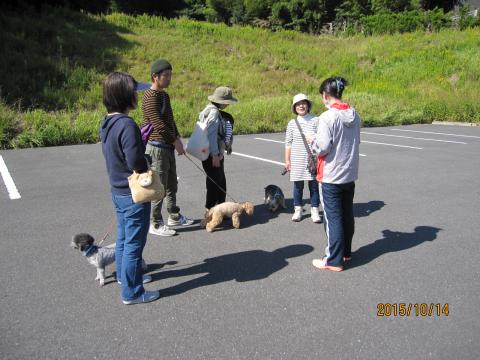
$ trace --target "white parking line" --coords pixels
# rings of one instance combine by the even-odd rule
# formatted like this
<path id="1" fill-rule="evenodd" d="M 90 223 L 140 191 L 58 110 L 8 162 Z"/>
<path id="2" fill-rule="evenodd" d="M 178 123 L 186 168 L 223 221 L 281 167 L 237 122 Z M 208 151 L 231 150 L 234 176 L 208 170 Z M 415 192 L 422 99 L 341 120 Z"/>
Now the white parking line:
<path id="1" fill-rule="evenodd" d="M 374 144 L 390 146 L 397 147 L 407 148 L 416 149 L 422 150 L 423 148 L 422 147 L 418 147 L 402 145 L 393 144 L 377 142 L 373 142 L 369 141 L 361 140 L 361 143 L 365 143 Z"/>
<path id="2" fill-rule="evenodd" d="M 480 139 L 480 136 L 464 135 L 455 134 L 447 133 L 436 132 L 424 131 L 413 130 L 401 129 L 391 129 L 389 130 L 396 131 L 410 132 L 419 133 L 430 134 L 439 135 L 452 136 L 469 138 L 473 138 Z"/>
<path id="3" fill-rule="evenodd" d="M 280 141 L 274 140 L 263 138 L 256 138 L 254 139 L 264 141 L 278 143 L 284 144 L 284 141 Z"/>
<path id="4" fill-rule="evenodd" d="M 274 140 L 263 138 L 256 138 L 254 139 L 264 141 L 278 143 L 284 144 L 284 141 L 280 141 Z M 366 156 L 365 154 L 359 154 L 359 156 L 363 157 L 367 157 Z"/>
<path id="5" fill-rule="evenodd" d="M 235 155 L 243 157 L 249 158 L 266 162 L 276 164 L 283 166 L 285 165 L 284 163 L 271 160 L 254 156 L 240 153 L 236 152 L 232 152 L 233 155 Z"/>
<path id="6" fill-rule="evenodd" d="M 374 135 L 391 137 L 402 138 L 418 140 L 431 141 L 440 142 L 451 143 L 462 144 L 466 144 L 468 143 L 455 141 L 444 140 L 425 138 L 421 138 L 404 136 L 387 134 L 382 133 L 364 132 L 362 131 L 361 133 L 363 134 Z"/>
<path id="7" fill-rule="evenodd" d="M 21 198 L 20 194 L 17 189 L 14 182 L 4 161 L 2 156 L 0 154 L 0 174 L 1 174 L 9 195 L 10 199 L 14 200 L 15 199 L 19 199 Z"/>

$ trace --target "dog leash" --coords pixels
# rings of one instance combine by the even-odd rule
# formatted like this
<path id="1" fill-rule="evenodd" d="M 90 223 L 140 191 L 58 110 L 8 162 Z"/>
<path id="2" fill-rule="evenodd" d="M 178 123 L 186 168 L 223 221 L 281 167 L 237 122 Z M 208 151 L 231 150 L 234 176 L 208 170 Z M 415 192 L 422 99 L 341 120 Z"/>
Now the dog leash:
<path id="1" fill-rule="evenodd" d="M 184 154 L 185 156 L 194 166 L 208 178 L 223 192 L 231 199 L 235 202 L 238 202 L 220 186 L 201 168 L 185 153 Z M 112 231 L 116 221 L 115 217 L 114 216 L 107 230 L 102 239 L 98 244 L 98 246 L 102 244 L 108 237 Z"/>
<path id="2" fill-rule="evenodd" d="M 114 216 L 107 230 L 107 231 L 100 242 L 99 241 L 98 246 L 102 244 L 110 234 L 112 231 L 115 224 L 115 216 Z"/>
<path id="3" fill-rule="evenodd" d="M 195 165 L 194 166 L 198 169 L 211 181 L 223 192 L 232 200 L 237 203 L 237 201 L 220 186 L 201 168 L 186 154 L 186 151 L 183 155 L 191 162 Z"/>

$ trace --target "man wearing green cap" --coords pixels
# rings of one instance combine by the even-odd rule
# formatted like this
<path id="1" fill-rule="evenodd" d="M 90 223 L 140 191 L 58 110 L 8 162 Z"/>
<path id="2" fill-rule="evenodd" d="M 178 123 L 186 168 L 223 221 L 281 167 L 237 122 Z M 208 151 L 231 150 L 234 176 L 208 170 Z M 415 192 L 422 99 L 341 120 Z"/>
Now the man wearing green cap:
<path id="1" fill-rule="evenodd" d="M 166 193 L 167 210 L 169 214 L 167 225 L 164 223 L 161 211 L 163 201 L 152 201 L 149 233 L 162 236 L 174 236 L 177 232 L 168 226 L 191 225 L 193 221 L 180 214 L 180 208 L 176 205 L 177 182 L 176 164 L 174 150 L 180 155 L 185 153 L 183 145 L 174 119 L 169 96 L 165 90 L 171 82 L 172 66 L 167 60 L 159 59 L 152 64 L 150 74 L 152 83 L 150 88 L 144 92 L 142 110 L 144 119 L 142 125 L 143 126 L 149 123 L 153 125 L 153 131 L 150 136 L 146 148 L 146 153 L 152 157 L 152 169 L 158 172 Z"/>

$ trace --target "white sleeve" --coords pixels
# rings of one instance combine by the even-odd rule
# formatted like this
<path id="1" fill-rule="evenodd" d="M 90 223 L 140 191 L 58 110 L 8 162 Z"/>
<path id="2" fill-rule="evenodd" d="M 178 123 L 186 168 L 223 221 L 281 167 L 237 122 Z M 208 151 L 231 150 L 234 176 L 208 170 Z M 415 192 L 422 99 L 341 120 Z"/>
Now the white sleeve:
<path id="1" fill-rule="evenodd" d="M 206 119 L 207 125 L 207 132 L 210 146 L 209 150 L 211 155 L 218 155 L 220 151 L 218 147 L 218 127 L 220 124 L 220 115 L 218 110 L 213 109 L 208 115 Z"/>
<path id="2" fill-rule="evenodd" d="M 332 145 L 332 133 L 329 124 L 329 119 L 327 113 L 325 113 L 320 116 L 318 123 L 318 126 L 316 135 L 311 145 L 313 150 L 315 151 L 317 155 L 321 156 L 325 155 L 329 153 Z"/>
<path id="3" fill-rule="evenodd" d="M 290 148 L 291 148 L 293 140 L 293 122 L 294 121 L 290 120 L 287 126 L 287 128 L 285 138 L 285 147 Z"/>

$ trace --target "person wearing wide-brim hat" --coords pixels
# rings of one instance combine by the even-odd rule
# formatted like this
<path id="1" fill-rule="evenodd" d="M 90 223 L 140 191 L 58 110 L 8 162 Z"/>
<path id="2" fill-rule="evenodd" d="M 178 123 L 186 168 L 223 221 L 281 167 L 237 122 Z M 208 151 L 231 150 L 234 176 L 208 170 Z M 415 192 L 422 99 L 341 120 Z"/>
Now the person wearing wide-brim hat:
<path id="1" fill-rule="evenodd" d="M 221 86 L 216 88 L 213 94 L 208 96 L 208 100 L 215 104 L 217 104 L 228 105 L 237 103 L 238 100 L 234 97 L 233 96 L 231 88 L 225 86 Z"/>
<path id="2" fill-rule="evenodd" d="M 308 182 L 310 193 L 310 198 L 311 218 L 314 223 L 318 223 L 322 222 L 319 210 L 320 201 L 319 196 L 318 183 L 315 178 L 309 171 L 307 167 L 311 151 L 310 145 L 305 142 L 303 138 L 306 134 L 310 136 L 316 133 L 318 124 L 318 120 L 314 115 L 310 114 L 312 103 L 305 94 L 299 93 L 294 96 L 292 101 L 291 110 L 295 114 L 296 118 L 289 121 L 286 132 L 285 147 L 285 166 L 286 170 L 290 171 L 290 180 L 293 184 L 294 212 L 291 220 L 295 222 L 301 221 L 303 208 L 303 197 L 304 181 Z"/>
<path id="3" fill-rule="evenodd" d="M 207 175 L 206 182 L 206 187 L 207 191 L 206 196 L 205 208 L 208 209 L 218 204 L 225 202 L 226 196 L 226 179 L 224 171 L 224 154 L 227 149 L 227 154 L 231 154 L 231 148 L 233 128 L 233 117 L 223 110 L 229 105 L 237 103 L 238 100 L 233 95 L 231 87 L 221 86 L 216 88 L 212 94 L 208 96 L 209 104 L 199 113 L 199 122 L 207 124 L 207 130 L 209 142 L 209 156 L 206 160 L 202 161 L 202 165 Z"/>

